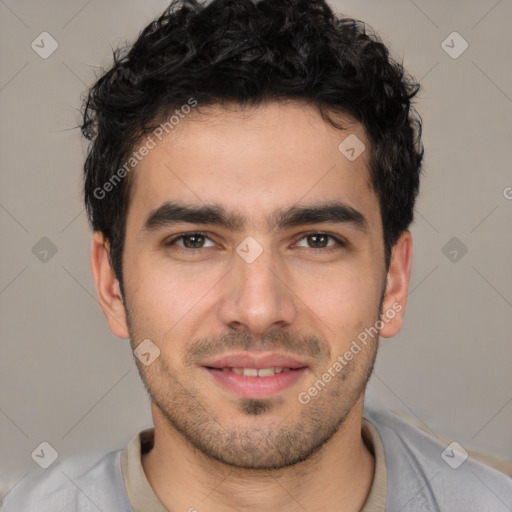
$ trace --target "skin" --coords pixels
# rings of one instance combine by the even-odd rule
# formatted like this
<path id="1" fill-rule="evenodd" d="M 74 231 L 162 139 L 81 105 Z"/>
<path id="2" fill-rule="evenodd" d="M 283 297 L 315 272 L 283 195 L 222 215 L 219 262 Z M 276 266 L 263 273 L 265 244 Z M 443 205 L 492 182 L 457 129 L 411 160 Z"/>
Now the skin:
<path id="1" fill-rule="evenodd" d="M 385 270 L 382 228 L 378 199 L 370 185 L 368 166 L 369 143 L 362 125 L 345 118 L 343 132 L 330 126 L 314 108 L 297 102 L 267 104 L 249 109 L 212 107 L 191 113 L 141 161 L 133 177 L 133 193 L 128 212 L 123 263 L 125 301 L 108 259 L 108 243 L 99 232 L 93 236 L 91 266 L 99 300 L 112 332 L 120 338 L 131 338 L 132 348 L 148 337 L 161 353 L 148 367 L 136 360 L 142 378 L 150 393 L 155 431 L 155 447 L 141 459 L 144 470 L 157 496 L 168 510 L 235 511 L 361 510 L 370 489 L 374 473 L 374 458 L 361 436 L 364 392 L 377 353 L 377 335 L 306 405 L 296 397 L 315 383 L 350 346 L 355 337 L 398 303 L 403 308 L 380 329 L 380 337 L 392 337 L 401 329 L 410 277 L 412 246 L 411 232 L 405 231 L 393 249 L 389 270 Z M 262 400 L 246 399 L 218 385 L 201 365 L 206 349 L 210 357 L 246 350 L 289 354 L 307 363 L 308 369 L 292 387 Z M 244 216 L 246 224 L 240 230 L 182 222 L 149 232 L 142 230 L 147 217 L 165 201 L 182 201 L 199 206 L 211 202 Z M 265 218 L 279 209 L 331 200 L 343 201 L 363 214 L 369 225 L 365 232 L 348 223 L 326 222 L 271 231 Z M 355 134 L 368 148 L 359 158 L 350 162 L 337 148 L 348 134 Z M 235 250 L 248 235 L 254 238 L 264 251 L 253 263 L 246 263 Z M 206 231 L 207 238 L 180 240 L 165 246 L 179 234 Z M 349 242 L 344 247 L 333 240 L 306 236 L 324 232 Z"/>

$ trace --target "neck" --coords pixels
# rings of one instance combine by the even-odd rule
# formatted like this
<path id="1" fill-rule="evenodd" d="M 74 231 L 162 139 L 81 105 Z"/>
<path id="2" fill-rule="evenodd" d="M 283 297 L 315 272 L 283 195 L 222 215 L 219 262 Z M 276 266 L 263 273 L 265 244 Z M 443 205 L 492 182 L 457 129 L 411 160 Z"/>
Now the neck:
<path id="1" fill-rule="evenodd" d="M 157 407 L 152 405 L 153 418 L 155 426 L 154 448 L 142 456 L 142 464 L 149 482 L 162 504 L 169 510 L 212 512 L 244 511 L 259 512 L 278 510 L 285 512 L 304 510 L 311 512 L 329 510 L 360 511 L 370 490 L 375 468 L 374 458 L 362 439 L 361 430 L 364 394 L 362 395 L 336 434 L 309 459 L 289 467 L 277 470 L 243 469 L 226 465 L 203 454 L 173 429 L 161 415 Z"/>

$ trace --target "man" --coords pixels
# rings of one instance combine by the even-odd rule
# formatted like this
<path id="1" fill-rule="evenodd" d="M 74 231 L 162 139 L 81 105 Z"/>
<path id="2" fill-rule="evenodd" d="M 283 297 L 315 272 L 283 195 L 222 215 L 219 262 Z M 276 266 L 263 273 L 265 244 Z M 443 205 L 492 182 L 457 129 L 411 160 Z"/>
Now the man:
<path id="1" fill-rule="evenodd" d="M 322 0 L 217 0 L 202 6 L 193 1 L 172 4 L 159 19 L 149 25 L 125 55 L 116 54 L 114 64 L 89 91 L 81 131 L 92 141 L 85 165 L 85 201 L 94 233 L 91 264 L 99 301 L 114 335 L 131 340 L 138 369 L 150 395 L 154 428 L 137 433 L 125 449 L 109 453 L 98 461 L 60 461 L 36 481 L 28 479 L 10 493 L 3 510 L 10 511 L 274 511 L 428 511 L 505 510 L 512 505 L 512 481 L 505 475 L 468 458 L 455 469 L 442 459 L 444 445 L 389 411 L 364 408 L 365 389 L 373 368 L 380 337 L 392 337 L 400 330 L 406 306 L 412 255 L 411 225 L 422 160 L 421 122 L 410 105 L 419 88 L 375 36 L 366 35 L 363 23 L 335 16 Z"/>

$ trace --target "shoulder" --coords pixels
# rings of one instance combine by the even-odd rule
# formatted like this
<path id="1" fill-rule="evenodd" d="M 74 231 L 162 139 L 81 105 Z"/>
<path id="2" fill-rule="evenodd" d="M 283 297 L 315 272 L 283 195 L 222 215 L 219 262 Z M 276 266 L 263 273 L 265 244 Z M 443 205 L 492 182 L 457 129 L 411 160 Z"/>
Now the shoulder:
<path id="1" fill-rule="evenodd" d="M 471 510 L 478 510 L 508 511 L 512 503 L 512 479 L 506 475 L 468 457 L 466 452 L 458 449 L 457 445 L 446 445 L 410 423 L 397 414 L 382 408 L 371 408 L 365 407 L 364 416 L 377 430 L 382 441 L 387 467 L 387 510 L 415 511 L 436 510 L 453 512 Z"/>
<path id="2" fill-rule="evenodd" d="M 85 512 L 103 510 L 114 510 L 126 512 L 133 512 L 126 493 L 122 476 L 120 461 L 121 450 L 117 450 L 95 458 L 88 457 L 72 458 L 57 461 L 46 470 L 34 469 L 24 476 L 21 480 L 7 495 L 0 507 L 1 512 L 72 512 L 76 511 Z"/>

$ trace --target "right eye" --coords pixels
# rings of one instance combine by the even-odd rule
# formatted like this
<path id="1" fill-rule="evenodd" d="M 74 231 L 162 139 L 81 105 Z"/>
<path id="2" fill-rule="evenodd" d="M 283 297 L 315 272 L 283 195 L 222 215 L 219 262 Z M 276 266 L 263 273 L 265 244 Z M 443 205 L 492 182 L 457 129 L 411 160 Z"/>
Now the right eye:
<path id="1" fill-rule="evenodd" d="M 216 246 L 205 233 L 199 232 L 189 232 L 177 236 L 173 238 L 167 242 L 165 242 L 165 246 L 169 247 L 175 245 L 176 245 L 185 249 L 196 250 L 206 248 L 203 243 L 207 240 L 210 240 L 211 244 L 213 244 L 208 247 Z M 177 241 L 181 241 L 181 244 L 176 244 Z"/>

